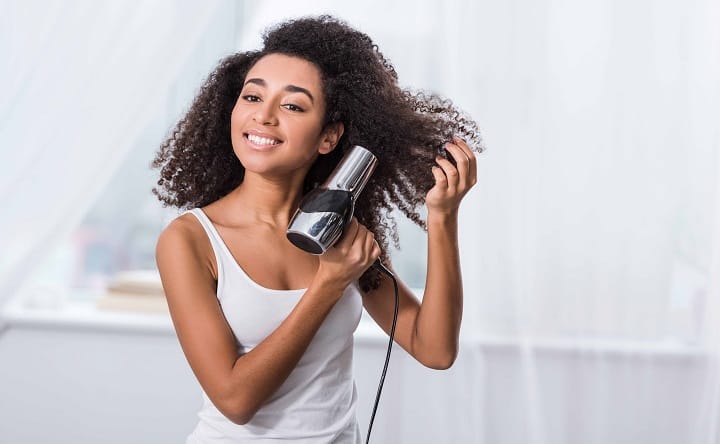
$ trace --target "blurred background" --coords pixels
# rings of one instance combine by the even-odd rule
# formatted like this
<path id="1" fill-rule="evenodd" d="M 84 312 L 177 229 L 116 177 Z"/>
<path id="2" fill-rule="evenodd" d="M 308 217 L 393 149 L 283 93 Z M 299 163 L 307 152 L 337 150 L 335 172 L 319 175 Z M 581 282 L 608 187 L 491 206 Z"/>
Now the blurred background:
<path id="1" fill-rule="evenodd" d="M 158 284 L 154 254 L 157 235 L 179 212 L 163 207 L 150 191 L 159 177 L 149 164 L 162 141 L 187 108 L 206 77 L 224 55 L 259 48 L 265 27 L 292 17 L 330 12 L 370 35 L 395 66 L 402 86 L 447 96 L 479 122 L 487 150 L 478 156 L 479 182 L 461 206 L 460 237 L 465 294 L 461 354 L 452 369 L 440 372 L 423 368 L 398 348 L 393 354 L 372 436 L 375 443 L 720 443 L 720 156 L 720 4 L 716 0 L 446 1 L 371 1 L 341 4 L 328 1 L 0 1 L 0 21 L 0 439 L 4 443 L 181 443 L 195 425 L 201 392 L 178 345 Z M 365 432 L 384 357 L 385 336 L 365 318 L 355 336 L 360 428 Z M 401 243 L 391 258 L 402 279 L 422 295 L 426 260 L 425 233 L 398 215 Z"/>

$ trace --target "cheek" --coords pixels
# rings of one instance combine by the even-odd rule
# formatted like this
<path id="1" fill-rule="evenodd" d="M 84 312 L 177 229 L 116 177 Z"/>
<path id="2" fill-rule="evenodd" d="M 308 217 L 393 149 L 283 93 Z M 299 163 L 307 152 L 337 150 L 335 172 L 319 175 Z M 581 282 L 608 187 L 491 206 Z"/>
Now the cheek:
<path id="1" fill-rule="evenodd" d="M 303 146 L 308 146 L 313 147 L 317 144 L 319 140 L 317 132 L 312 129 L 307 128 L 303 128 L 303 130 L 296 132 L 299 140 Z"/>
<path id="2" fill-rule="evenodd" d="M 244 119 L 242 113 L 238 111 L 237 105 L 233 110 L 230 117 L 230 130 L 231 142 L 234 147 L 239 143 L 242 137 L 242 131 Z"/>
<path id="3" fill-rule="evenodd" d="M 322 129 L 320 120 L 314 118 L 312 119 L 308 119 L 300 124 L 295 126 L 295 132 L 296 136 L 302 139 L 306 143 L 317 145 L 321 139 L 322 133 Z"/>
<path id="4" fill-rule="evenodd" d="M 241 117 L 242 113 L 240 108 L 236 104 L 233 108 L 231 112 L 230 118 L 231 128 L 233 128 L 238 124 L 241 119 Z"/>

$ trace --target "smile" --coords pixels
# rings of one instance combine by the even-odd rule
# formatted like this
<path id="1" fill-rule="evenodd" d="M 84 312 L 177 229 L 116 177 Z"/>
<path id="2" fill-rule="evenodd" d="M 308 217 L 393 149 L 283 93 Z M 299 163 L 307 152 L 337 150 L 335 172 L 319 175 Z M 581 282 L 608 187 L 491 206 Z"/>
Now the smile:
<path id="1" fill-rule="evenodd" d="M 251 146 L 257 149 L 266 150 L 282 143 L 279 140 L 265 137 L 258 136 L 253 134 L 245 134 L 245 138 L 247 139 Z"/>

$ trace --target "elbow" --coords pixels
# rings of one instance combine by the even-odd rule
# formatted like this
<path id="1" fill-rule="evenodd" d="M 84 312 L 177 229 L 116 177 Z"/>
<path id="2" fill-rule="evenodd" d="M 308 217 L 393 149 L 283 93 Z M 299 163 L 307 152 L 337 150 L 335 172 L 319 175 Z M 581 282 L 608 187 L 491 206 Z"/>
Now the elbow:
<path id="1" fill-rule="evenodd" d="M 237 425 L 244 425 L 248 423 L 252 418 L 252 416 L 226 416 L 231 422 Z"/>
<path id="2" fill-rule="evenodd" d="M 246 409 L 224 409 L 223 413 L 226 418 L 235 424 L 240 425 L 244 425 L 251 421 L 254 416 L 255 411 L 250 411 Z"/>
<path id="3" fill-rule="evenodd" d="M 235 399 L 233 400 L 226 400 L 218 403 L 217 408 L 228 420 L 238 425 L 244 425 L 251 421 L 258 409 L 249 405 L 249 403 Z"/>
<path id="4" fill-rule="evenodd" d="M 420 362 L 426 367 L 436 370 L 446 370 L 452 367 L 457 358 L 457 350 L 453 350 L 453 351 L 446 354 L 434 357 Z"/>
<path id="5" fill-rule="evenodd" d="M 454 359 L 447 359 L 445 360 L 440 360 L 434 361 L 427 363 L 423 364 L 427 367 L 434 370 L 446 370 L 450 368 L 454 363 Z"/>

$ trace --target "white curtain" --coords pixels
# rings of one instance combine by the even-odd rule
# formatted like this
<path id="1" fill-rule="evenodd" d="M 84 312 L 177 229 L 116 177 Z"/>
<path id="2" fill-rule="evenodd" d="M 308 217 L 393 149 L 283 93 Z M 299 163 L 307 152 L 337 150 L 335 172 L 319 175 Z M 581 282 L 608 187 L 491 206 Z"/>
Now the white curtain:
<path id="1" fill-rule="evenodd" d="M 0 303 L 6 300 L 34 270 L 39 262 L 78 224 L 125 158 L 133 143 L 150 121 L 164 117 L 171 84 L 220 5 L 228 9 L 228 3 L 214 2 L 169 1 L 123 2 L 74 0 L 68 1 L 5 1 L 0 9 L 0 79 L 3 89 L 0 113 Z"/>
<path id="2" fill-rule="evenodd" d="M 241 48 L 256 47 L 263 27 L 291 16 L 324 12 L 336 13 L 372 36 L 397 67 L 402 85 L 433 90 L 451 98 L 479 121 L 489 150 L 479 157 L 479 183 L 462 207 L 461 246 L 466 294 L 462 352 L 454 368 L 443 374 L 423 370 L 400 352 L 393 357 L 376 431 L 380 442 L 587 443 L 717 443 L 718 366 L 717 362 L 720 235 L 720 171 L 718 119 L 720 115 L 720 8 L 717 2 L 699 1 L 461 2 L 370 2 L 359 6 L 273 1 L 255 7 L 238 41 Z M 357 367 L 373 375 L 374 360 L 364 355 Z"/>
<path id="3" fill-rule="evenodd" d="M 463 204 L 460 239 L 466 295 L 461 355 L 453 369 L 442 373 L 425 370 L 395 350 L 373 435 L 380 442 L 410 443 L 463 442 L 552 444 L 563 443 L 719 443 L 720 245 L 720 4 L 712 0 L 670 1 L 552 1 L 500 2 L 461 0 L 453 2 L 369 2 L 341 5 L 328 2 L 269 1 L 243 4 L 248 20 L 237 26 L 237 49 L 257 48 L 260 29 L 291 16 L 325 12 L 337 14 L 370 35 L 397 67 L 402 85 L 432 90 L 449 97 L 479 121 L 488 150 L 479 156 L 479 183 Z M 201 20 L 183 22 L 184 31 L 167 34 L 172 25 L 142 8 L 89 3 L 78 9 L 61 8 L 61 2 L 31 12 L 35 34 L 29 50 L 12 41 L 14 24 L 26 7 L 10 2 L 11 14 L 1 14 L 3 60 L 19 60 L 0 69 L 9 97 L 0 112 L 0 246 L 0 288 L 9 288 L 51 244 L 50 239 L 70 230 L 121 156 L 135 120 L 151 119 L 157 82 L 142 82 L 149 74 L 165 80 L 173 75 L 180 52 L 153 58 L 161 47 L 183 48 L 202 30 Z M 86 26 L 142 27 L 143 20 L 159 20 L 159 35 L 139 33 L 136 40 L 90 42 L 79 63 L 107 63 L 91 83 L 63 73 L 67 55 L 53 33 L 53 14 L 92 18 Z M 124 72 L 110 61 L 135 52 L 144 73 Z M 379 360 L 359 360 L 359 379 L 375 374 Z M 371 394 L 361 394 L 361 424 L 367 424 Z M 49 78 L 43 74 L 48 64 L 62 73 Z M 84 31 L 80 31 L 64 44 L 77 45 Z M 207 11 L 197 6 L 192 13 L 199 18 Z"/>

